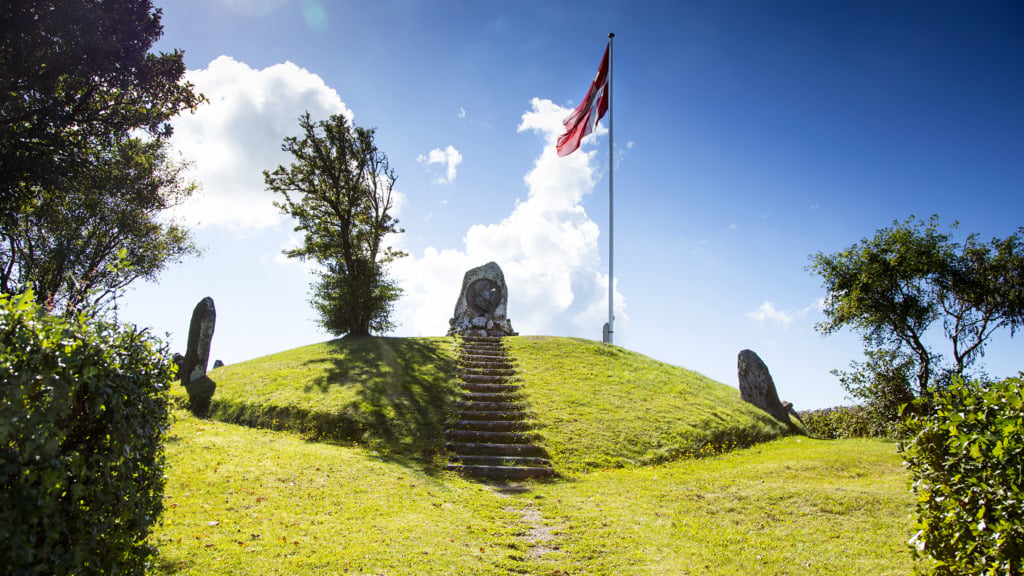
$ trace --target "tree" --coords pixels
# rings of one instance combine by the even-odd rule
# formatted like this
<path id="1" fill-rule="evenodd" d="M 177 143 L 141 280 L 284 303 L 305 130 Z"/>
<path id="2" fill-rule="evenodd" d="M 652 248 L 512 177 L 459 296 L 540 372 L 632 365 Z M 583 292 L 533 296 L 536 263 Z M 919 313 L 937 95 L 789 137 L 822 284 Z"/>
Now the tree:
<path id="1" fill-rule="evenodd" d="M 18 218 L 26 202 L 37 196 L 39 188 L 59 189 L 67 175 L 89 171 L 97 160 L 93 151 L 107 149 L 134 130 L 162 140 L 172 135 L 169 120 L 183 110 L 195 108 L 202 100 L 191 84 L 181 81 L 185 71 L 182 52 L 150 54 L 149 50 L 162 33 L 160 10 L 154 10 L 150 0 L 7 0 L 0 8 L 0 222 Z"/>
<path id="2" fill-rule="evenodd" d="M 108 150 L 96 151 L 92 168 L 68 178 L 59 190 L 41 189 L 37 197 L 25 203 L 18 220 L 0 227 L 0 291 L 13 294 L 29 283 L 34 286 L 38 302 L 68 313 L 99 307 L 108 299 L 139 278 L 154 279 L 167 264 L 181 261 L 186 256 L 199 254 L 186 229 L 162 217 L 163 212 L 187 198 L 195 186 L 184 179 L 185 166 L 169 159 L 166 141 L 129 138 Z"/>
<path id="3" fill-rule="evenodd" d="M 318 313 L 320 325 L 333 334 L 360 337 L 394 328 L 390 316 L 393 303 L 401 294 L 401 288 L 386 276 L 386 265 L 405 254 L 382 244 L 385 235 L 403 232 L 391 214 L 395 176 L 386 156 L 373 142 L 375 130 L 353 126 L 343 115 L 334 115 L 325 121 L 313 122 L 308 112 L 299 118 L 303 137 L 286 137 L 281 149 L 292 156 L 292 164 L 263 172 L 267 188 L 285 198 L 275 206 L 298 221 L 294 229 L 305 233 L 303 246 L 283 251 L 289 258 L 310 259 L 321 265 L 313 288 L 311 302 Z"/>
<path id="4" fill-rule="evenodd" d="M 150 47 L 162 35 L 161 14 L 149 0 L 12 0 L 0 6 L 0 290 L 6 293 L 22 290 L 28 282 L 36 286 L 37 300 L 71 311 L 103 299 L 140 277 L 152 278 L 168 264 L 196 252 L 186 230 L 160 218 L 160 212 L 187 197 L 195 187 L 184 180 L 181 167 L 168 157 L 167 140 L 172 132 L 169 120 L 181 111 L 194 108 L 203 100 L 183 78 L 185 70 L 181 52 L 149 54 Z M 115 275 L 113 264 L 122 252 L 127 260 Z"/>
<path id="5" fill-rule="evenodd" d="M 876 399 L 874 391 L 899 398 L 907 390 L 927 401 L 937 384 L 948 383 L 951 376 L 965 377 L 971 365 L 984 354 L 984 346 L 994 332 L 1007 327 L 1012 335 L 1024 322 L 1024 227 L 1005 239 L 982 243 L 974 233 L 961 244 L 953 241 L 951 232 L 958 226 L 955 222 L 948 233 L 939 232 L 937 215 L 924 222 L 913 217 L 876 232 L 875 236 L 834 254 L 816 253 L 808 269 L 822 276 L 827 295 L 824 308 L 825 320 L 816 327 L 826 335 L 847 327 L 862 335 L 870 362 L 854 365 L 854 375 L 845 374 L 843 380 L 848 390 L 865 399 Z M 946 361 L 928 345 L 926 335 L 938 320 L 952 349 L 951 363 Z M 912 372 L 914 383 L 904 389 L 893 379 L 907 378 Z"/>

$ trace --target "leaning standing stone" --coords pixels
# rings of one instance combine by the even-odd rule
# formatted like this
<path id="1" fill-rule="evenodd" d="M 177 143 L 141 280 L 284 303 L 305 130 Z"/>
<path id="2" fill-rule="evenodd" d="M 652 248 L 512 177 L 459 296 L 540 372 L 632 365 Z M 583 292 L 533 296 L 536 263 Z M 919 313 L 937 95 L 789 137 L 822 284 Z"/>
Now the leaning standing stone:
<path id="1" fill-rule="evenodd" d="M 773 380 L 767 367 L 757 354 L 750 350 L 744 350 L 739 353 L 738 360 L 738 373 L 739 387 L 742 399 L 765 411 L 782 422 L 789 422 L 788 410 L 780 400 Z"/>

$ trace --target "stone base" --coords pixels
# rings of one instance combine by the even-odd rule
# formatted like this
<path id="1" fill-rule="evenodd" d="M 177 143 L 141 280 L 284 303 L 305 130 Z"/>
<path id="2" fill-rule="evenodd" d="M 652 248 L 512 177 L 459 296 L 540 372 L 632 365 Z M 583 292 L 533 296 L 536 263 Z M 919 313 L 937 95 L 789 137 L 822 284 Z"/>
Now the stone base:
<path id="1" fill-rule="evenodd" d="M 450 326 L 448 336 L 493 337 L 514 336 L 519 334 L 513 330 L 509 320 L 503 316 L 478 316 L 471 319 L 463 317 L 462 319 L 453 318 L 449 320 Z"/>

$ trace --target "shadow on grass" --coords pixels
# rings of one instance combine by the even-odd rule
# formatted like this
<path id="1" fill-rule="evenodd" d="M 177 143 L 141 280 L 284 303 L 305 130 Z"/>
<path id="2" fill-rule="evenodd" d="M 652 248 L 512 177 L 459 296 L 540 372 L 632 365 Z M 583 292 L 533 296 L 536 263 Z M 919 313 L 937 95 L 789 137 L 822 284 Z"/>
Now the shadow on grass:
<path id="1" fill-rule="evenodd" d="M 305 360 L 304 364 L 320 372 L 313 381 L 293 382 L 294 388 L 330 396 L 335 389 L 350 388 L 352 400 L 339 406 L 310 406 L 299 403 L 266 404 L 235 400 L 214 395 L 210 404 L 209 417 L 220 421 L 258 428 L 297 432 L 309 440 L 344 445 L 360 445 L 374 451 L 382 459 L 434 473 L 441 469 L 444 425 L 452 402 L 457 394 L 455 379 L 456 362 L 446 345 L 437 339 L 369 337 L 357 339 L 345 338 L 326 343 L 327 352 Z"/>
<path id="2" fill-rule="evenodd" d="M 443 431 L 450 407 L 457 394 L 455 379 L 456 363 L 454 357 L 445 354 L 442 348 L 426 340 L 403 338 L 370 337 L 356 339 L 344 338 L 327 343 L 333 353 L 326 359 L 330 364 L 323 377 L 315 385 L 325 391 L 333 386 L 356 386 L 357 401 L 351 415 L 359 424 L 359 440 L 377 449 L 385 457 L 400 461 L 410 457 L 429 462 L 435 460 L 443 449 Z"/>

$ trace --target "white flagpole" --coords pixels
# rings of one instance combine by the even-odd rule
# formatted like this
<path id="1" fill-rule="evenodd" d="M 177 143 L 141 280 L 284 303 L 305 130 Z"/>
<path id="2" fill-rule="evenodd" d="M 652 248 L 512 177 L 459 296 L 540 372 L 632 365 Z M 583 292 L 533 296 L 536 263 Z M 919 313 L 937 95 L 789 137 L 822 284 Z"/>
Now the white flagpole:
<path id="1" fill-rule="evenodd" d="M 614 92 L 613 87 L 613 43 L 614 33 L 608 33 L 609 41 L 608 50 L 609 54 L 608 89 L 609 143 L 609 170 L 608 174 L 609 188 L 609 254 L 608 319 L 605 343 L 613 344 L 614 322 L 614 268 L 613 245 L 613 226 L 614 222 L 613 213 L 613 172 L 614 168 L 613 147 L 613 104 L 612 100 Z"/>

